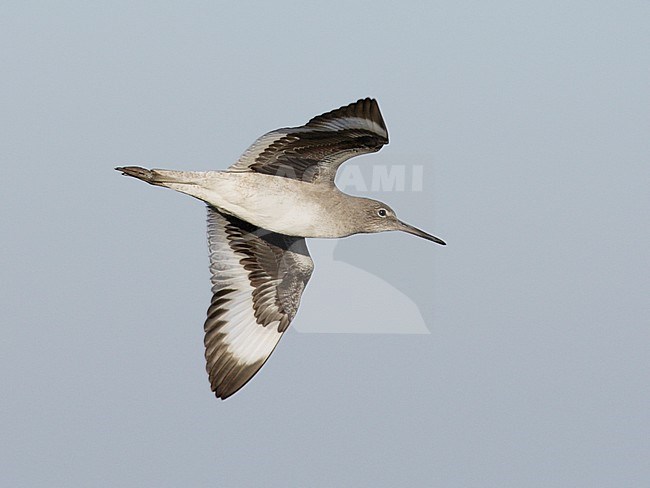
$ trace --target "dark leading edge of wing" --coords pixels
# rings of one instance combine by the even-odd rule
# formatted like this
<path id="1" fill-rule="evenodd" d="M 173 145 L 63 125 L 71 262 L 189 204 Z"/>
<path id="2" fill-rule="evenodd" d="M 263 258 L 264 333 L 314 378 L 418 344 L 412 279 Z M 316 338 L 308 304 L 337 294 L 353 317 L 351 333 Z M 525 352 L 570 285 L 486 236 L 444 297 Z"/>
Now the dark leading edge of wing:
<path id="1" fill-rule="evenodd" d="M 384 145 L 388 143 L 388 133 L 376 100 L 367 98 L 313 118 L 305 125 L 301 127 L 279 129 L 266 134 L 258 139 L 229 170 L 234 171 L 250 171 L 300 180 L 312 183 L 324 183 L 333 184 L 337 169 L 344 162 L 354 156 L 378 151 Z"/>

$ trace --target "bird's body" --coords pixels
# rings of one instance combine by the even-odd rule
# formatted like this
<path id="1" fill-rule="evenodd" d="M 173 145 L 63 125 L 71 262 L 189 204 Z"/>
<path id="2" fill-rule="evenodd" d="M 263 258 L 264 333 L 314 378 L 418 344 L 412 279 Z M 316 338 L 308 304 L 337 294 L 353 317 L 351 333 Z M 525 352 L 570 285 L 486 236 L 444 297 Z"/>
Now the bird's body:
<path id="1" fill-rule="evenodd" d="M 358 154 L 375 152 L 388 142 L 388 134 L 376 101 L 365 99 L 314 118 L 302 127 L 280 129 L 261 136 L 228 170 L 203 172 L 148 169 L 132 166 L 116 168 L 124 174 L 190 195 L 208 204 L 208 238 L 213 297 L 205 324 L 205 355 L 212 388 L 218 397 L 226 398 L 236 392 L 255 374 L 268 358 L 297 312 L 301 296 L 313 270 L 313 264 L 306 246 L 305 237 L 338 238 L 358 233 L 402 230 L 444 245 L 441 240 L 398 220 L 391 208 L 379 201 L 344 194 L 334 184 L 336 170 L 344 161 Z"/>
<path id="2" fill-rule="evenodd" d="M 220 210 L 264 229 L 292 236 L 328 238 L 346 237 L 356 232 L 350 225 L 359 221 L 351 218 L 359 207 L 356 203 L 367 199 L 344 194 L 335 187 L 323 184 L 315 184 L 292 179 L 262 174 L 221 171 L 193 172 L 165 170 L 149 170 L 152 184 L 169 188 L 195 197 Z"/>

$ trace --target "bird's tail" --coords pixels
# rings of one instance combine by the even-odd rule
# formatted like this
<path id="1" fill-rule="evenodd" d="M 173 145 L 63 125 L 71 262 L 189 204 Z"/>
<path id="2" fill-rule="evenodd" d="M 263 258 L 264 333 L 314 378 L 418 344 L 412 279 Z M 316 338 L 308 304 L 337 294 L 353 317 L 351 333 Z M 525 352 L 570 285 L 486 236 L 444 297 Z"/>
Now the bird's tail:
<path id="1" fill-rule="evenodd" d="M 148 169 L 136 166 L 128 166 L 124 167 L 116 167 L 115 169 L 124 175 L 133 177 L 141 180 L 153 185 L 160 186 L 167 186 L 171 183 L 188 183 L 182 181 L 182 176 L 184 172 L 167 170 L 152 169 Z"/>
<path id="2" fill-rule="evenodd" d="M 219 171 L 201 172 L 168 170 L 158 169 L 150 169 L 134 166 L 126 166 L 114 168 L 124 175 L 133 177 L 141 180 L 153 185 L 172 189 L 179 192 L 184 193 L 204 201 L 210 204 L 210 199 L 214 196 L 212 191 L 207 188 L 221 172 Z"/>

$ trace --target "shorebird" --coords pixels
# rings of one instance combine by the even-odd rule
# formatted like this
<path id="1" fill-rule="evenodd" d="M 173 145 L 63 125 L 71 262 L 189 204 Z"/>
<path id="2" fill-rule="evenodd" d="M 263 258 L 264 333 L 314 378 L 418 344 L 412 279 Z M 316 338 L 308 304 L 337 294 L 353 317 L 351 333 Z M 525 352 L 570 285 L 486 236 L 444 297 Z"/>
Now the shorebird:
<path id="1" fill-rule="evenodd" d="M 334 181 L 338 167 L 353 156 L 377 151 L 388 142 L 388 133 L 376 100 L 367 98 L 315 117 L 302 126 L 275 130 L 258 138 L 231 167 L 225 170 L 204 172 L 149 169 L 133 166 L 117 167 L 118 171 L 156 186 L 166 187 L 192 196 L 206 203 L 208 215 L 208 244 L 213 295 L 204 326 L 206 367 L 212 390 L 218 398 L 225 399 L 241 389 L 262 367 L 295 317 L 303 291 L 312 274 L 313 264 L 304 238 L 340 238 L 359 233 L 373 233 L 385 231 L 403 231 L 443 245 L 443 240 L 399 220 L 389 206 L 379 201 L 347 195 L 337 188 Z"/>

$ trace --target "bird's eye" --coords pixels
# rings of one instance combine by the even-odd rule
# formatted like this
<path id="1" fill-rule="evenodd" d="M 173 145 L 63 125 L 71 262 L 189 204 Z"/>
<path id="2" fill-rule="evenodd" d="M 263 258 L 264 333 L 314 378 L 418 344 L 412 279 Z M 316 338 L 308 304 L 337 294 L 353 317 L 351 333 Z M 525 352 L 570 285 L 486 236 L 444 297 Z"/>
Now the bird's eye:
<path id="1" fill-rule="evenodd" d="M 382 217 L 386 217 L 387 216 L 387 212 L 384 208 L 380 208 L 377 212 L 378 216 Z"/>

